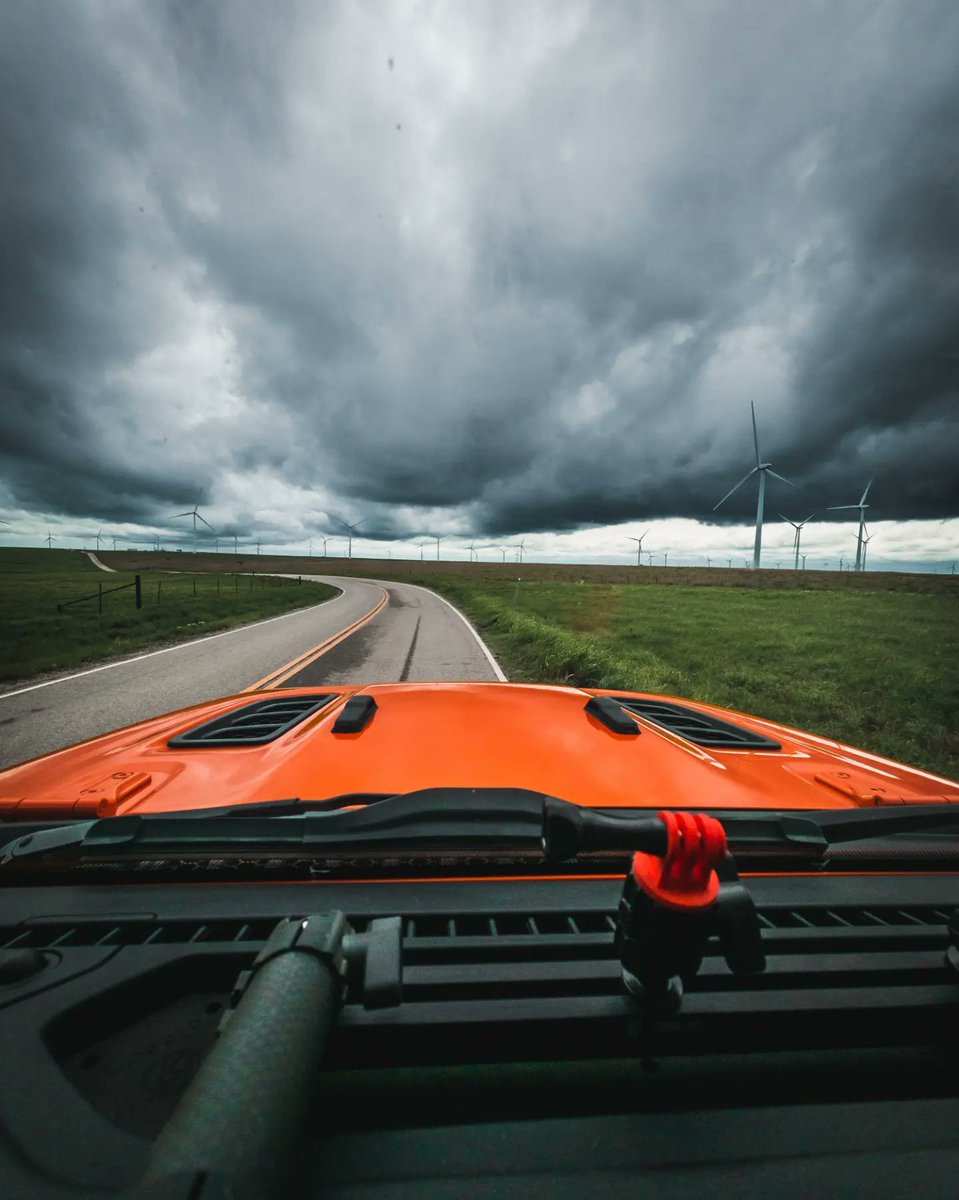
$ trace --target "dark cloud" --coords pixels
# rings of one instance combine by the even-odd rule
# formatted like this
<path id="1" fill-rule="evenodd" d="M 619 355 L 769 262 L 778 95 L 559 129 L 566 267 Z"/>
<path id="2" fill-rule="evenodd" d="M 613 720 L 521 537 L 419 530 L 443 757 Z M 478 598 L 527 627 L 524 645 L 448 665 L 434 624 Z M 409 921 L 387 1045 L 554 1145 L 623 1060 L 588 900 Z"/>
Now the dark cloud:
<path id="1" fill-rule="evenodd" d="M 756 401 L 764 454 L 802 493 L 772 483 L 771 504 L 848 503 L 875 472 L 875 507 L 885 518 L 939 516 L 959 512 L 959 190 L 959 9 L 952 3 L 847 5 L 481 5 L 437 7 L 199 4 L 173 1 L 160 5 L 5 6 L 0 14 L 0 240 L 0 475 L 11 504 L 78 517 L 154 524 L 192 503 L 201 485 L 223 531 L 318 529 L 340 510 L 381 536 L 458 525 L 504 535 L 666 515 L 729 520 L 750 516 L 754 500 L 747 488 L 713 517 L 712 506 L 750 466 L 749 400 Z"/>

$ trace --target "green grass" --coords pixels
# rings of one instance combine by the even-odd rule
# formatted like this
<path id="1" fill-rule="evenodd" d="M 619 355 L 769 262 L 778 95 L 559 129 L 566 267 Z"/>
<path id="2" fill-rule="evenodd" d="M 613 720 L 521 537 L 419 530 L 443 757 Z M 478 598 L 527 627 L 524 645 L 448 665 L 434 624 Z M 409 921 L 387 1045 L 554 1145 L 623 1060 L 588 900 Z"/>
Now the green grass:
<path id="1" fill-rule="evenodd" d="M 751 712 L 855 745 L 954 778 L 959 777 L 959 608 L 954 596 L 842 591 L 815 592 L 646 585 L 537 583 L 476 582 L 452 578 L 428 581 L 466 612 L 481 630 L 511 678 L 670 693 Z"/>
<path id="2" fill-rule="evenodd" d="M 227 575 L 183 575 L 141 572 L 143 608 L 136 610 L 133 587 L 103 595 L 102 614 L 96 597 L 58 612 L 57 604 L 133 582 L 133 573 L 108 574 L 98 570 L 81 551 L 0 549 L 0 680 L 16 680 L 51 671 L 71 668 L 138 650 L 193 637 L 321 602 L 335 594 L 335 590 L 321 584 L 271 578 Z"/>

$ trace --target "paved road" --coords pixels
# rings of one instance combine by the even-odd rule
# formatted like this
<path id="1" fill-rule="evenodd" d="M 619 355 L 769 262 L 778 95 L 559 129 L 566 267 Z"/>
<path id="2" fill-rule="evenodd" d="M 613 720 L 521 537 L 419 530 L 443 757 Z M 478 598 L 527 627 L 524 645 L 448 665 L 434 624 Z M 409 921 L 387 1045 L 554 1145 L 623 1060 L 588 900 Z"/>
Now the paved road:
<path id="1" fill-rule="evenodd" d="M 341 594 L 325 604 L 160 650 L 0 692 L 0 768 L 165 712 L 256 687 L 337 685 L 414 680 L 493 680 L 504 677 L 488 652 L 458 612 L 430 591 L 410 585 L 324 576 L 310 577 L 340 587 Z"/>

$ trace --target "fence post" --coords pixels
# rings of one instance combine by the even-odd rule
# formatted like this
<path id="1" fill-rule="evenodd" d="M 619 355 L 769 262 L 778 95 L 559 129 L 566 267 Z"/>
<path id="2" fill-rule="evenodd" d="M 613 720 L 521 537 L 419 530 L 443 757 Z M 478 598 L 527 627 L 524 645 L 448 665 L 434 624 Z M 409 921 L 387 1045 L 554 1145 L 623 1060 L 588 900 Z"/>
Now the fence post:
<path id="1" fill-rule="evenodd" d="M 193 597 L 196 598 L 196 578 L 194 575 L 192 580 L 193 588 Z"/>
<path id="2" fill-rule="evenodd" d="M 98 613 L 102 615 L 102 582 L 98 584 Z"/>
<path id="3" fill-rule="evenodd" d="M 159 605 L 161 594 L 161 590 L 162 580 L 158 579 L 157 583 L 156 602 Z"/>
<path id="4" fill-rule="evenodd" d="M 138 573 L 135 577 L 135 605 L 138 610 L 142 608 L 142 596 L 141 577 Z"/>
<path id="5" fill-rule="evenodd" d="M 219 597 L 220 593 L 220 577 L 218 573 L 217 575 L 217 594 Z"/>

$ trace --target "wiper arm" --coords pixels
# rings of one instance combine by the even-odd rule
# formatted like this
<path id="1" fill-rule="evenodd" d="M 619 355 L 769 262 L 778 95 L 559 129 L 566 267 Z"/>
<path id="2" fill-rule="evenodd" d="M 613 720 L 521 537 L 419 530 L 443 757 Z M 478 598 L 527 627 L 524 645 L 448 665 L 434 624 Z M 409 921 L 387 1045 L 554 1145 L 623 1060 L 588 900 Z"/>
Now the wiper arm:
<path id="1" fill-rule="evenodd" d="M 281 801 L 278 807 L 260 806 L 258 813 L 234 811 L 146 816 L 130 815 L 55 827 L 16 839 L 3 848 L 0 867 L 49 858 L 108 860 L 203 856 L 215 853 L 248 857 L 278 853 L 308 856 L 321 852 L 426 853 L 444 851 L 463 853 L 511 851 L 560 863 L 593 851 L 641 851 L 662 856 L 668 842 L 663 822 L 653 812 L 590 810 L 541 793 L 520 789 L 451 789 L 435 788 L 387 797 L 337 797 L 335 811 L 310 811 L 313 801 Z M 959 829 L 959 806 L 930 805 L 901 810 L 849 810 L 802 813 L 714 812 L 725 829 L 730 850 L 784 850 L 811 859 L 823 859 L 834 844 L 937 829 Z M 364 805 L 342 809 L 343 801 Z"/>

